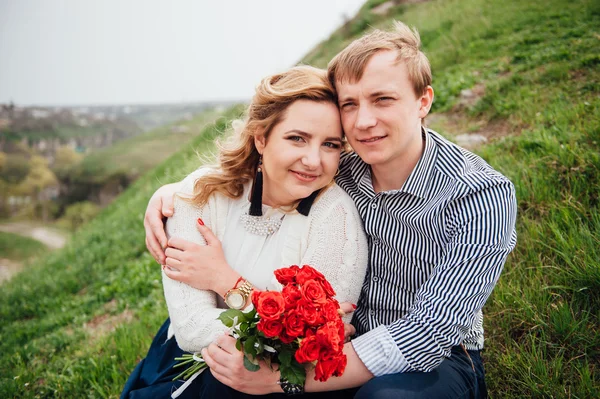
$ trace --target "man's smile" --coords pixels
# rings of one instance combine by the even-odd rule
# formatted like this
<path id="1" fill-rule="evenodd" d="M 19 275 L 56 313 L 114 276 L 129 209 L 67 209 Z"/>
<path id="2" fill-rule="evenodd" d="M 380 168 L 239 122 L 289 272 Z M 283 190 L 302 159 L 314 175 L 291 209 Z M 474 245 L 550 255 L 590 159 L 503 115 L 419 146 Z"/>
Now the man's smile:
<path id="1" fill-rule="evenodd" d="M 373 137 L 366 139 L 358 140 L 359 142 L 363 144 L 367 144 L 376 143 L 387 137 L 388 136 L 375 136 L 377 137 Z"/>

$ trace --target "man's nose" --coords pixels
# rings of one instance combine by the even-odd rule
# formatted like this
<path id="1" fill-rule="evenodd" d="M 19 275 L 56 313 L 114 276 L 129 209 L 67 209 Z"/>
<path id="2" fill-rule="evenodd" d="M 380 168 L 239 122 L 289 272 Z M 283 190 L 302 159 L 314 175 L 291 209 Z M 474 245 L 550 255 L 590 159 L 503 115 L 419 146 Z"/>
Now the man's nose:
<path id="1" fill-rule="evenodd" d="M 363 105 L 358 107 L 357 116 L 355 123 L 355 127 L 361 130 L 365 130 L 375 126 L 377 121 L 371 109 L 368 105 Z"/>

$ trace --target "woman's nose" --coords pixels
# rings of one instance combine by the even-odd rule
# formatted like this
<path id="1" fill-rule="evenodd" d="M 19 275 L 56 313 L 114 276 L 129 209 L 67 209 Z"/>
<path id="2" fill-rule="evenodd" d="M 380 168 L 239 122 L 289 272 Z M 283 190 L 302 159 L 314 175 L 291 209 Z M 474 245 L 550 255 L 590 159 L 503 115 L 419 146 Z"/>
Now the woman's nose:
<path id="1" fill-rule="evenodd" d="M 302 158 L 302 161 L 303 165 L 309 168 L 314 169 L 318 167 L 320 163 L 320 154 L 319 150 L 310 149 Z"/>

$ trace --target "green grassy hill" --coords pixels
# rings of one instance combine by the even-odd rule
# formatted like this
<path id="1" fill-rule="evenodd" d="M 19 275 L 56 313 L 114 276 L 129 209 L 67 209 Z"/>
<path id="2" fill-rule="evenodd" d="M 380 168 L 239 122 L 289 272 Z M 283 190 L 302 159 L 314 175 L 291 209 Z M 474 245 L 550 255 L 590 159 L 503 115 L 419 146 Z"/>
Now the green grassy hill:
<path id="1" fill-rule="evenodd" d="M 120 141 L 109 147 L 94 151 L 85 157 L 81 164 L 82 174 L 88 178 L 92 178 L 98 181 L 104 181 L 107 177 L 123 172 L 129 180 L 133 180 L 161 163 L 172 154 L 178 151 L 187 145 L 205 128 L 213 123 L 219 116 L 221 112 L 215 109 L 208 109 L 196 115 L 190 120 L 177 122 L 166 125 L 128 139 Z"/>
<path id="2" fill-rule="evenodd" d="M 0 258 L 4 258 L 19 261 L 27 260 L 27 259 L 40 254 L 48 250 L 48 248 L 42 243 L 34 239 L 11 233 L 0 231 Z"/>
<path id="3" fill-rule="evenodd" d="M 355 17 L 302 60 L 323 67 L 327 60 L 351 40 L 373 26 L 388 27 L 393 17 L 418 27 L 433 66 L 436 101 L 430 124 L 449 137 L 465 132 L 479 132 L 490 140 L 476 151 L 515 182 L 519 204 L 518 232 L 519 242 L 485 310 L 487 338 L 485 360 L 492 397 L 524 397 L 587 398 L 600 397 L 600 214 L 599 210 L 600 176 L 600 5 L 597 1 L 469 0 L 426 1 L 408 5 L 400 1 L 384 15 L 373 14 L 371 8 L 384 2 L 372 0 Z M 117 397 L 130 371 L 147 350 L 154 333 L 166 316 L 160 281 L 160 268 L 145 250 L 142 217 L 149 196 L 160 184 L 180 179 L 199 164 L 193 149 L 202 153 L 212 150 L 212 140 L 226 128 L 224 120 L 207 129 L 188 148 L 172 157 L 139 180 L 62 250 L 0 288 L 0 397 Z M 465 89 L 476 95 L 465 97 Z"/>

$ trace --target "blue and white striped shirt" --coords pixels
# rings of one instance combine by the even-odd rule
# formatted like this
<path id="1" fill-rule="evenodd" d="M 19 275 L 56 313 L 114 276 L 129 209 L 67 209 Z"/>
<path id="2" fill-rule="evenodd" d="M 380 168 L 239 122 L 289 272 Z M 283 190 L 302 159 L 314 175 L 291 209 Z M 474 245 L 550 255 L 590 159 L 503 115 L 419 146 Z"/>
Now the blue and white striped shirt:
<path id="1" fill-rule="evenodd" d="M 481 310 L 495 285 L 507 256 L 516 244 L 515 222 L 517 209 L 514 188 L 508 179 L 490 167 L 483 159 L 448 141 L 432 130 L 423 129 L 425 148 L 423 154 L 401 189 L 374 193 L 370 167 L 354 153 L 343 156 L 336 182 L 353 198 L 364 223 L 370 246 L 369 265 L 353 321 L 359 337 L 352 341 L 355 350 L 365 365 L 375 376 L 410 371 L 432 371 L 449 355 L 453 346 L 464 344 L 468 350 L 483 349 L 483 319 Z"/>

